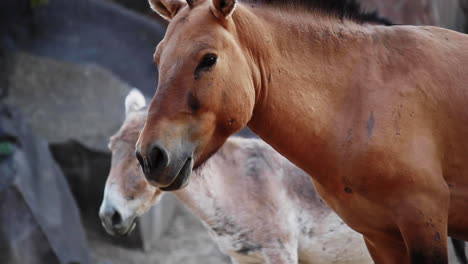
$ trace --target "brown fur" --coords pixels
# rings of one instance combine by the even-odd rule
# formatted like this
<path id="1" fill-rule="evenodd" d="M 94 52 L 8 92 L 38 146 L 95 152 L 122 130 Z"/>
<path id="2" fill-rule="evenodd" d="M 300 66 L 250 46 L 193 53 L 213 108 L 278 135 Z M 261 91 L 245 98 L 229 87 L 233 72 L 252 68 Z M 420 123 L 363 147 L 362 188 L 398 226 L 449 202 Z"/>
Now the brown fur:
<path id="1" fill-rule="evenodd" d="M 468 206 L 468 111 L 466 106 L 468 101 L 468 36 L 452 31 L 434 27 L 395 26 L 387 27 L 343 21 L 319 12 L 313 13 L 292 9 L 282 10 L 267 6 L 238 4 L 230 20 L 217 19 L 210 11 L 211 1 L 199 2 L 193 9 L 181 8 L 169 25 L 167 33 L 156 54 L 160 75 L 158 90 L 150 107 L 147 122 L 139 140 L 138 149 L 145 155 L 151 142 L 163 142 L 169 152 L 179 151 L 188 142 L 194 145 L 195 166 L 202 163 L 233 133 L 247 125 L 263 139 L 312 176 L 318 191 L 331 207 L 353 228 L 363 234 L 371 254 L 377 263 L 408 263 L 416 259 L 422 263 L 447 263 L 447 234 L 468 240 L 468 217 L 464 211 Z M 198 80 L 194 80 L 192 72 L 204 51 L 191 55 L 192 51 L 202 44 L 210 45 L 210 51 L 219 54 L 218 64 Z M 193 89 L 201 105 L 197 114 L 186 115 L 187 103 L 182 98 Z M 181 126 L 180 135 L 168 134 L 169 127 Z M 176 23 L 181 16 L 188 17 L 189 23 Z"/>

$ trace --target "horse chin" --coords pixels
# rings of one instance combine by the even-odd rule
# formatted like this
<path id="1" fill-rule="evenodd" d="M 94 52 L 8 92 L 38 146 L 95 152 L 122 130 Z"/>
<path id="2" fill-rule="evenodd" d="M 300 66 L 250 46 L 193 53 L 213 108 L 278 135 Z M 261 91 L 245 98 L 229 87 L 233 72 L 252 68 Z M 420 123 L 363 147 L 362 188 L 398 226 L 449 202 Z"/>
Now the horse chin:
<path id="1" fill-rule="evenodd" d="M 136 225 L 136 218 L 134 218 L 131 223 L 132 224 L 125 226 L 127 227 L 121 226 L 117 228 L 107 227 L 103 222 L 102 224 L 107 233 L 114 236 L 120 237 L 127 236 L 135 229 Z"/>
<path id="2" fill-rule="evenodd" d="M 170 185 L 165 187 L 160 187 L 159 189 L 163 191 L 174 191 L 179 190 L 184 188 L 189 184 L 192 170 L 193 166 L 193 160 L 190 156 L 184 163 L 180 170 Z"/>
<path id="3" fill-rule="evenodd" d="M 135 219 L 127 230 L 121 233 L 118 233 L 119 236 L 127 236 L 134 231 L 134 230 L 136 226 L 136 219 Z"/>

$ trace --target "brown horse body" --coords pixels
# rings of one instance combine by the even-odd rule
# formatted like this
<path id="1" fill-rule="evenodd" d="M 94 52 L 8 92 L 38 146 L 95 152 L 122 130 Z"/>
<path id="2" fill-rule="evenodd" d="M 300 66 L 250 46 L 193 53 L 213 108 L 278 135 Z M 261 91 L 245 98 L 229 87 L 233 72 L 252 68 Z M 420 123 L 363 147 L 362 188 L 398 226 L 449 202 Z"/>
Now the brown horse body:
<path id="1" fill-rule="evenodd" d="M 149 181 L 155 185 L 173 190 L 186 186 L 189 175 L 184 168 L 194 162 L 196 167 L 209 157 L 229 135 L 246 125 L 277 150 L 312 176 L 319 193 L 336 212 L 354 229 L 363 234 L 371 254 L 377 263 L 431 263 L 447 263 L 447 234 L 463 239 L 468 239 L 468 184 L 468 75 L 468 36 L 440 28 L 430 27 L 396 26 L 388 27 L 358 23 L 321 12 L 290 7 L 281 9 L 275 6 L 240 3 L 233 1 L 200 1 L 196 2 L 168 1 L 153 1 L 154 8 L 171 20 L 166 36 L 155 55 L 155 60 L 159 63 L 160 79 L 158 91 L 149 110 L 147 122 L 138 142 L 139 155 Z M 202 54 L 216 54 L 217 62 L 209 65 L 210 58 Z"/>

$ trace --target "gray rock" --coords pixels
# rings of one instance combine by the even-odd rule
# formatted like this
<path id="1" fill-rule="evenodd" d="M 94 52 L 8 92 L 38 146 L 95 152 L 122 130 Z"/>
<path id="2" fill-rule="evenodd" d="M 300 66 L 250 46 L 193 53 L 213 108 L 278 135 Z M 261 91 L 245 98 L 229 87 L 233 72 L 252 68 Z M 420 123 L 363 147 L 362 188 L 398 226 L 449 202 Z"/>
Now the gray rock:
<path id="1" fill-rule="evenodd" d="M 459 31 L 463 31 L 465 26 L 466 16 L 462 11 L 460 7 L 465 0 L 446 0 L 442 1 L 438 0 L 360 0 L 368 10 L 378 10 L 379 14 L 390 19 L 393 23 L 402 24 L 425 25 L 432 25 L 439 26 Z"/>
<path id="2" fill-rule="evenodd" d="M 28 207 L 27 203 L 22 196 L 20 191 L 12 185 L 0 191 L 0 222 L 0 249 L 0 263 L 5 264 L 19 264 L 23 263 L 34 264 L 40 264 L 44 263 L 53 264 L 60 264 L 53 250 L 50 246 L 45 235 Z"/>
<path id="3" fill-rule="evenodd" d="M 106 70 L 94 65 L 85 65 L 81 66 L 60 62 L 47 58 L 39 57 L 22 53 L 14 53 L 9 55 L 7 61 L 9 72 L 7 79 L 9 95 L 5 101 L 19 107 L 24 113 L 27 120 L 31 125 L 35 132 L 43 136 L 51 143 L 62 142 L 71 139 L 77 140 L 91 148 L 101 150 L 107 150 L 108 137 L 117 131 L 123 121 L 124 115 L 123 101 L 130 89 L 128 85 Z"/>
<path id="4" fill-rule="evenodd" d="M 450 29 L 455 30 L 462 32 L 465 30 L 465 22 L 467 18 L 464 13 L 462 8 L 463 0 L 446 0 L 442 1 L 438 0 L 432 0 L 432 12 L 434 17 L 435 25 Z"/>
<path id="5" fill-rule="evenodd" d="M 467 33 L 468 33 L 468 0 L 460 0 L 460 3 L 464 13 L 465 27 L 464 32 Z"/>
<path id="6" fill-rule="evenodd" d="M 157 78 L 157 72 L 152 56 L 157 43 L 162 39 L 166 28 L 155 20 L 131 11 L 110 1 L 84 0 L 49 0 L 44 4 L 31 9 L 31 0 L 1 0 L 0 6 L 0 45 L 9 49 L 23 51 L 40 56 L 50 57 L 60 61 L 82 64 L 96 64 L 108 69 L 133 86 L 139 87 L 147 95 L 153 95 L 156 88 Z M 149 13 L 150 9 L 146 0 L 137 0 L 144 3 Z"/>
<path id="7" fill-rule="evenodd" d="M 80 207 L 85 216 L 85 221 L 90 222 L 94 229 L 103 234 L 97 214 L 109 169 L 110 163 L 110 154 L 107 149 L 108 138 L 117 131 L 123 121 L 124 115 L 124 100 L 130 89 L 128 85 L 121 81 L 109 72 L 95 65 L 74 65 L 23 53 L 14 53 L 7 56 L 6 64 L 8 69 L 7 80 L 9 94 L 5 101 L 22 109 L 28 122 L 35 132 L 47 138 L 52 145 L 53 154 L 65 173 Z M 125 238 L 107 238 L 110 242 L 119 244 L 126 247 L 148 249 L 152 247 L 171 222 L 174 203 L 169 199 L 164 199 L 160 204 L 139 220 L 138 228 L 134 234 Z"/>
<path id="8" fill-rule="evenodd" d="M 10 124 L 9 128 L 1 131 L 0 140 L 14 145 L 14 151 L 9 153 L 9 157 L 0 160 L 0 202 L 0 263 L 58 263 L 62 264 L 77 263 L 83 264 L 90 263 L 89 252 L 79 213 L 67 183 L 62 173 L 50 154 L 47 143 L 40 137 L 34 135 L 17 111 L 0 104 L 0 125 Z"/>

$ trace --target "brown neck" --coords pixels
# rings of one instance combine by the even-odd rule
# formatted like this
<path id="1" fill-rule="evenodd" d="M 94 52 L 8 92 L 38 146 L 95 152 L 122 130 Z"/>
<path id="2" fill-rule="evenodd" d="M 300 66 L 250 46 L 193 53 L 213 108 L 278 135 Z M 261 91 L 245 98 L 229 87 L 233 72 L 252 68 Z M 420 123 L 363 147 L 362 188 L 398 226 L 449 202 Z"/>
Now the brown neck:
<path id="1" fill-rule="evenodd" d="M 297 14 L 266 8 L 240 6 L 236 23 L 239 32 L 248 32 L 239 38 L 254 56 L 253 71 L 257 73 L 256 104 L 252 118 L 248 126 L 263 139 L 293 162 L 301 167 L 319 181 L 321 176 L 326 177 L 325 172 L 335 169 L 335 164 L 327 164 L 336 153 L 338 143 L 336 139 L 338 130 L 343 129 L 337 126 L 341 114 L 345 109 L 350 97 L 356 97 L 362 84 L 359 79 L 368 68 L 366 58 L 372 50 L 372 26 L 360 25 L 350 21 L 340 21 L 336 18 L 310 14 Z M 255 35 L 254 41 L 248 38 Z"/>

